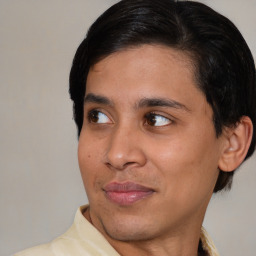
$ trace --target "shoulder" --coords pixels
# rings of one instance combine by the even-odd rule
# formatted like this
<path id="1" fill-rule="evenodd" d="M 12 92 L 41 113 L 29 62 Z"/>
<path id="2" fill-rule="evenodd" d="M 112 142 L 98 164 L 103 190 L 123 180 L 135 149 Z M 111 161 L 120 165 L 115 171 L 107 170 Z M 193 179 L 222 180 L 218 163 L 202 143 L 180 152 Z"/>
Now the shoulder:
<path id="1" fill-rule="evenodd" d="M 44 244 L 27 249 L 17 253 L 12 256 L 56 256 L 53 251 L 50 243 L 48 244 Z"/>
<path id="2" fill-rule="evenodd" d="M 99 231 L 90 223 L 85 219 L 82 213 L 85 208 L 84 206 L 77 211 L 73 225 L 62 235 L 58 237 L 49 243 L 30 248 L 15 254 L 12 256 L 60 256 L 83 255 L 87 255 L 120 256 L 117 252 L 109 243 Z"/>
<path id="3" fill-rule="evenodd" d="M 79 244 L 79 240 L 76 236 L 76 232 L 74 230 L 74 226 L 73 224 L 67 232 L 48 243 L 29 248 L 15 254 L 12 256 L 56 256 L 73 255 L 77 255 L 76 253 L 77 245 Z"/>

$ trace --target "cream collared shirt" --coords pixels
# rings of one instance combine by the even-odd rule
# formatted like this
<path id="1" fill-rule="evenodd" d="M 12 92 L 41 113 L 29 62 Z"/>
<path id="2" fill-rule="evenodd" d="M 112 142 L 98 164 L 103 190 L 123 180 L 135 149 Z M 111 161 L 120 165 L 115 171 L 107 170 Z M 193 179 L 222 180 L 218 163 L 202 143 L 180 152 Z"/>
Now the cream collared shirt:
<path id="1" fill-rule="evenodd" d="M 120 254 L 113 248 L 99 231 L 84 217 L 82 213 L 89 206 L 81 206 L 77 211 L 74 222 L 68 231 L 48 244 L 45 244 L 30 248 L 16 254 L 13 256 L 120 256 Z M 212 241 L 204 229 L 202 227 L 201 234 L 201 238 L 203 249 L 207 252 L 209 256 L 219 256 L 219 255 Z"/>

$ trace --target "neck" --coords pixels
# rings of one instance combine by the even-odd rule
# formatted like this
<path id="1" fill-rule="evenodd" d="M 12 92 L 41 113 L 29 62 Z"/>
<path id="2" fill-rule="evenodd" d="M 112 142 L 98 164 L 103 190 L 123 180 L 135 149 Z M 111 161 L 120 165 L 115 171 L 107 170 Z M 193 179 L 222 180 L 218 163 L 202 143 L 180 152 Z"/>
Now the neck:
<path id="1" fill-rule="evenodd" d="M 122 241 L 113 239 L 109 235 L 105 233 L 103 234 L 108 241 L 119 254 L 123 256 L 137 255 L 144 256 L 198 256 L 198 248 L 200 237 L 201 227 L 203 219 L 203 215 L 199 221 L 195 222 L 191 221 L 184 223 L 175 230 L 170 231 L 164 236 L 158 237 L 154 237 L 153 239 L 134 241 Z M 85 217 L 94 225 L 94 224 L 90 217 L 89 210 L 84 213 Z"/>
<path id="2" fill-rule="evenodd" d="M 110 244 L 123 256 L 133 255 L 148 256 L 160 256 L 158 255 L 165 256 L 198 256 L 198 248 L 200 236 L 200 229 L 196 232 L 179 232 L 178 234 L 170 235 L 167 237 L 163 237 L 155 238 L 151 240 L 143 241 L 132 241 L 126 242 L 109 239 Z M 187 227 L 188 231 L 190 229 Z"/>

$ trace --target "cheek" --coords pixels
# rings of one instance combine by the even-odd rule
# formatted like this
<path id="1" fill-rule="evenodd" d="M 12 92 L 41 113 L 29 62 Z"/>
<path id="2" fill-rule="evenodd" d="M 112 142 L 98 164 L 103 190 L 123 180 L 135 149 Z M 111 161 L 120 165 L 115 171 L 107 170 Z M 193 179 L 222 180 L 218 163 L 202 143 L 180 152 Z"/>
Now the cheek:
<path id="1" fill-rule="evenodd" d="M 154 143 L 155 146 L 151 148 L 148 153 L 151 157 L 148 158 L 152 160 L 153 165 L 161 172 L 160 174 L 164 179 L 168 190 L 172 189 L 174 193 L 182 191 L 185 193 L 189 193 L 199 191 L 201 187 L 202 189 L 211 190 L 215 183 L 218 173 L 217 167 L 218 165 L 218 155 L 215 135 L 207 136 L 201 133 L 197 135 L 185 137 L 186 136 L 176 136 L 167 141 L 163 141 L 162 143 Z M 183 196 L 180 193 L 179 196 Z"/>
<path id="2" fill-rule="evenodd" d="M 89 145 L 83 137 L 82 134 L 79 139 L 78 148 L 78 160 L 81 173 L 83 173 L 86 169 L 87 166 L 90 166 L 91 162 L 92 160 L 93 162 L 93 153 L 91 149 L 90 151 L 88 145 Z"/>
<path id="3" fill-rule="evenodd" d="M 93 180 L 95 179 L 96 171 L 98 169 L 96 165 L 98 164 L 97 157 L 97 150 L 94 146 L 93 142 L 88 139 L 82 134 L 81 134 L 79 139 L 78 150 L 78 158 L 79 166 L 81 174 L 85 187 L 86 188 L 92 185 Z"/>
<path id="4" fill-rule="evenodd" d="M 89 200 L 93 198 L 98 195 L 98 193 L 102 191 L 103 186 L 110 178 L 111 173 L 109 172 L 107 168 L 104 164 L 104 145 L 101 143 L 97 143 L 94 137 L 84 132 L 80 136 L 79 140 L 78 149 L 78 158 L 79 166 L 82 178 L 87 195 Z"/>

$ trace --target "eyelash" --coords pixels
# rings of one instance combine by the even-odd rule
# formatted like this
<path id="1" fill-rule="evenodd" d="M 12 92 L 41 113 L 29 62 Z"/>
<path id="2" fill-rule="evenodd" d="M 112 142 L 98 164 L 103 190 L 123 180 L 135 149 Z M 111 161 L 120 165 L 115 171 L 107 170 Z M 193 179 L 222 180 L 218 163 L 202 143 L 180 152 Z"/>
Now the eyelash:
<path id="1" fill-rule="evenodd" d="M 145 125 L 148 125 L 154 127 L 162 127 L 167 126 L 173 123 L 173 120 L 162 115 L 154 112 L 150 112 L 145 115 Z M 161 117 L 159 118 L 163 120 L 162 121 L 166 122 L 167 120 L 167 124 L 161 125 L 153 125 L 149 123 L 149 119 L 151 123 L 153 122 L 157 122 L 156 117 Z"/>
<path id="2" fill-rule="evenodd" d="M 162 127 L 167 126 L 175 122 L 171 119 L 160 114 L 154 112 L 150 112 L 146 114 L 145 113 L 144 118 L 145 120 L 144 125 L 154 127 Z M 102 124 L 111 123 L 109 122 L 100 122 L 98 123 L 100 116 L 99 118 L 99 114 L 101 114 L 105 116 L 110 120 L 111 120 L 108 116 L 101 111 L 96 109 L 92 109 L 94 110 L 89 111 L 87 115 L 87 119 L 89 123 L 98 124 Z M 157 123 L 157 118 L 168 124 L 160 125 L 155 125 L 156 121 Z"/>
<path id="3" fill-rule="evenodd" d="M 101 111 L 96 109 L 92 109 L 94 110 L 89 111 L 87 117 L 88 122 L 90 123 L 94 123 L 96 124 L 99 119 L 99 116 L 97 115 L 102 114 L 105 116 L 109 119 L 106 114 L 105 114 Z M 101 123 L 99 124 L 103 124 L 105 123 Z M 98 120 L 95 120 L 96 119 Z"/>

